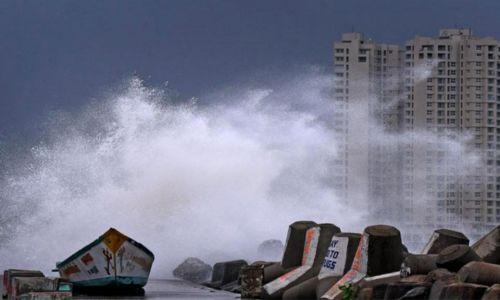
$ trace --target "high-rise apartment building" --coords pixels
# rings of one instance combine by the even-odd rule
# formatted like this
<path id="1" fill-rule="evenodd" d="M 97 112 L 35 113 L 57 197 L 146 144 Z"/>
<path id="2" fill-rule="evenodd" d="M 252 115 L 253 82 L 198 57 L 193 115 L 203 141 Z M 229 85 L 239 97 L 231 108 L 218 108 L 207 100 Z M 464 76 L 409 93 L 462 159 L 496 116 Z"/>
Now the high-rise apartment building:
<path id="1" fill-rule="evenodd" d="M 379 44 L 365 38 L 359 33 L 344 33 L 341 41 L 334 43 L 335 100 L 336 114 L 333 123 L 339 134 L 340 151 L 336 165 L 337 175 L 334 179 L 341 196 L 355 203 L 368 200 L 374 216 L 381 220 L 396 220 L 401 224 L 429 231 L 437 227 L 466 228 L 473 239 L 500 221 L 500 42 L 495 39 L 474 37 L 469 29 L 444 29 L 435 37 L 414 37 L 401 48 L 396 45 Z M 410 231 L 406 239 L 421 241 L 420 230 Z M 471 157 L 477 157 L 477 161 L 467 164 Z"/>
<path id="2" fill-rule="evenodd" d="M 378 201 L 384 202 L 398 194 L 400 189 L 399 178 L 392 173 L 398 171 L 400 161 L 395 158 L 393 145 L 383 144 L 376 141 L 379 128 L 389 131 L 397 131 L 400 126 L 400 103 L 399 99 L 401 92 L 400 68 L 402 57 L 400 47 L 396 45 L 380 44 L 365 38 L 359 33 L 347 33 L 342 35 L 342 41 L 334 43 L 335 103 L 336 112 L 334 125 L 338 134 L 339 152 L 335 161 L 336 173 L 334 183 L 342 198 L 347 199 L 352 203 L 363 204 L 369 197 L 378 204 L 368 206 L 373 209 L 372 213 L 377 214 L 380 207 Z"/>
<path id="3" fill-rule="evenodd" d="M 404 65 L 404 99 L 403 128 L 406 133 L 425 132 L 432 133 L 432 137 L 425 143 L 413 143 L 406 148 L 404 163 L 404 203 L 411 203 L 421 198 L 425 221 L 436 226 L 465 226 L 478 235 L 488 227 L 500 222 L 500 42 L 492 38 L 481 38 L 473 36 L 470 29 L 443 29 L 436 38 L 416 37 L 406 43 Z M 459 153 L 449 153 L 454 149 L 444 149 L 447 145 L 443 141 L 456 139 L 467 135 L 471 137 L 465 143 L 467 150 L 477 154 L 480 161 L 466 170 L 456 169 L 463 167 Z M 410 215 L 415 216 L 414 205 L 407 205 Z"/>

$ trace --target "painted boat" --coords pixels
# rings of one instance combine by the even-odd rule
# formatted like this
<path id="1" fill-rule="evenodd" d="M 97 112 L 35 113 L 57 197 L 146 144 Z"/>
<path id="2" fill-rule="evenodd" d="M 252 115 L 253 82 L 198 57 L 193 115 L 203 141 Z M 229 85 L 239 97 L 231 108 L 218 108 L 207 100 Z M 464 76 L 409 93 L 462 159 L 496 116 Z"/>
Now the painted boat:
<path id="1" fill-rule="evenodd" d="M 96 240 L 75 253 L 63 261 L 56 264 L 57 270 L 62 278 L 66 279 L 72 283 L 77 288 L 119 288 L 140 288 L 146 285 L 154 259 L 154 254 L 144 246 L 123 234 L 113 228 L 111 228 Z"/>

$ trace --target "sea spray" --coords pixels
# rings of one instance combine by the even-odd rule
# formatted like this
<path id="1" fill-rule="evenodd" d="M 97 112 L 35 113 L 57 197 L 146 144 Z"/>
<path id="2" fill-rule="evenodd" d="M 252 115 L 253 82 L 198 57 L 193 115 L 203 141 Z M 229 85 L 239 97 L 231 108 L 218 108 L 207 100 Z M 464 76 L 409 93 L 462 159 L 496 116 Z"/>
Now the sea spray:
<path id="1" fill-rule="evenodd" d="M 50 119 L 46 141 L 32 148 L 30 157 L 3 173 L 0 192 L 2 211 L 0 215 L 0 267 L 39 268 L 48 271 L 59 261 L 93 240 L 109 227 L 113 226 L 144 244 L 156 254 L 153 277 L 168 277 L 175 266 L 188 256 L 197 256 L 209 262 L 242 258 L 254 260 L 258 244 L 269 238 L 284 238 L 288 224 L 303 219 L 334 223 L 346 231 L 360 232 L 367 224 L 388 223 L 397 226 L 406 222 L 391 214 L 401 201 L 398 194 L 381 204 L 366 196 L 355 199 L 344 198 L 334 189 L 335 161 L 339 160 L 338 141 L 344 137 L 333 129 L 332 122 L 337 112 L 332 104 L 332 76 L 312 72 L 295 76 L 262 88 L 236 87 L 208 95 L 203 106 L 194 101 L 172 101 L 168 90 L 147 86 L 136 76 L 91 104 L 76 116 L 59 114 Z M 370 127 L 372 136 L 368 139 L 357 139 L 361 145 L 390 147 L 398 157 L 405 146 L 416 142 L 423 147 L 439 147 L 453 163 L 454 175 L 463 176 L 471 166 L 477 166 L 477 155 L 466 152 L 467 135 L 445 139 L 428 132 L 416 132 L 412 135 L 385 132 L 376 121 L 363 112 L 369 102 L 378 101 L 375 96 L 351 104 L 350 111 L 369 117 L 358 120 L 357 128 Z M 432 200 L 424 194 L 415 198 L 413 217 L 423 217 L 419 207 Z M 348 162 L 350 172 L 357 172 L 365 167 L 352 160 Z M 367 182 L 368 172 L 354 174 Z M 350 138 L 357 138 L 355 131 L 350 133 Z M 385 213 L 380 216 L 374 215 L 374 211 Z"/>
<path id="2" fill-rule="evenodd" d="M 232 258 L 252 258 L 259 243 L 267 238 L 283 238 L 288 224 L 297 219 L 314 219 L 320 221 L 332 221 L 345 226 L 356 223 L 361 215 L 354 209 L 336 204 L 334 190 L 328 186 L 329 162 L 335 154 L 335 143 L 331 132 L 308 109 L 292 109 L 285 101 L 278 103 L 270 96 L 274 93 L 281 94 L 283 90 L 246 90 L 231 103 L 201 107 L 194 103 L 172 104 L 161 90 L 145 86 L 139 78 L 133 78 L 123 89 L 83 112 L 76 118 L 53 120 L 50 141 L 33 148 L 31 159 L 2 181 L 2 198 L 16 207 L 1 219 L 12 226 L 0 249 L 1 267 L 27 267 L 48 270 L 57 262 L 92 240 L 112 225 L 148 246 L 158 256 L 153 271 L 156 276 L 167 276 L 174 265 L 187 256 L 197 256 L 210 261 Z M 322 96 L 314 99 L 288 99 L 302 103 L 327 104 L 328 99 Z M 318 78 L 311 78 L 302 85 L 313 83 L 321 88 Z M 299 97 L 313 97 L 318 90 L 312 90 Z M 16 220 L 7 220 L 14 213 Z"/>

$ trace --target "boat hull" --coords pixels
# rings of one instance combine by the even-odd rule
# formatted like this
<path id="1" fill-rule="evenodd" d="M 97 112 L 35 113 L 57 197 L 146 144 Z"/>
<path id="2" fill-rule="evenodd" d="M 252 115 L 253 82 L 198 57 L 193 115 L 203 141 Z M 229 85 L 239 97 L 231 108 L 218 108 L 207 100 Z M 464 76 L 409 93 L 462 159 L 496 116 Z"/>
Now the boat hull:
<path id="1" fill-rule="evenodd" d="M 73 283 L 74 287 L 87 288 L 137 288 L 146 285 L 154 258 L 154 255 L 145 247 L 114 229 L 110 229 L 95 241 L 75 253 L 64 261 L 56 265 L 61 277 L 66 279 Z"/>
<path id="2" fill-rule="evenodd" d="M 112 276 L 104 278 L 99 278 L 74 282 L 74 283 L 81 287 L 142 287 L 146 285 L 148 278 L 140 277 L 133 277 Z"/>

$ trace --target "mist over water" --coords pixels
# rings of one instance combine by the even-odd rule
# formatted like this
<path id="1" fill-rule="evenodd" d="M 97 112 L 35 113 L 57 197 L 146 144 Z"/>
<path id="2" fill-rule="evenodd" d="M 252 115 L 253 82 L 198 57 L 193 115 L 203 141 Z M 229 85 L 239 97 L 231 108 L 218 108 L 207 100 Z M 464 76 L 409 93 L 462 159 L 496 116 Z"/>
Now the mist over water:
<path id="1" fill-rule="evenodd" d="M 312 72 L 260 88 L 239 87 L 210 94 L 211 105 L 198 105 L 195 100 L 175 104 L 164 89 L 146 86 L 139 78 L 132 78 L 122 86 L 88 107 L 77 116 L 58 116 L 51 119 L 47 141 L 33 148 L 30 157 L 6 171 L 0 184 L 0 268 L 39 268 L 47 271 L 60 261 L 96 238 L 110 227 L 114 227 L 147 246 L 157 257 L 152 269 L 154 277 L 169 277 L 173 268 L 188 256 L 197 256 L 209 262 L 238 258 L 255 259 L 258 243 L 274 237 L 283 240 L 289 223 L 301 219 L 335 223 L 345 231 L 359 231 L 369 224 L 386 222 L 370 219 L 370 200 L 350 206 L 347 199 L 340 199 L 331 185 L 335 169 L 331 167 L 337 153 L 337 137 L 329 122 L 335 112 L 331 107 L 332 76 Z M 380 144 L 405 143 L 410 137 L 378 132 Z M 463 158 L 465 154 L 461 141 L 441 141 L 450 146 L 444 150 Z M 431 135 L 423 133 L 412 137 L 427 141 Z M 369 119 L 364 126 L 374 126 Z"/>

